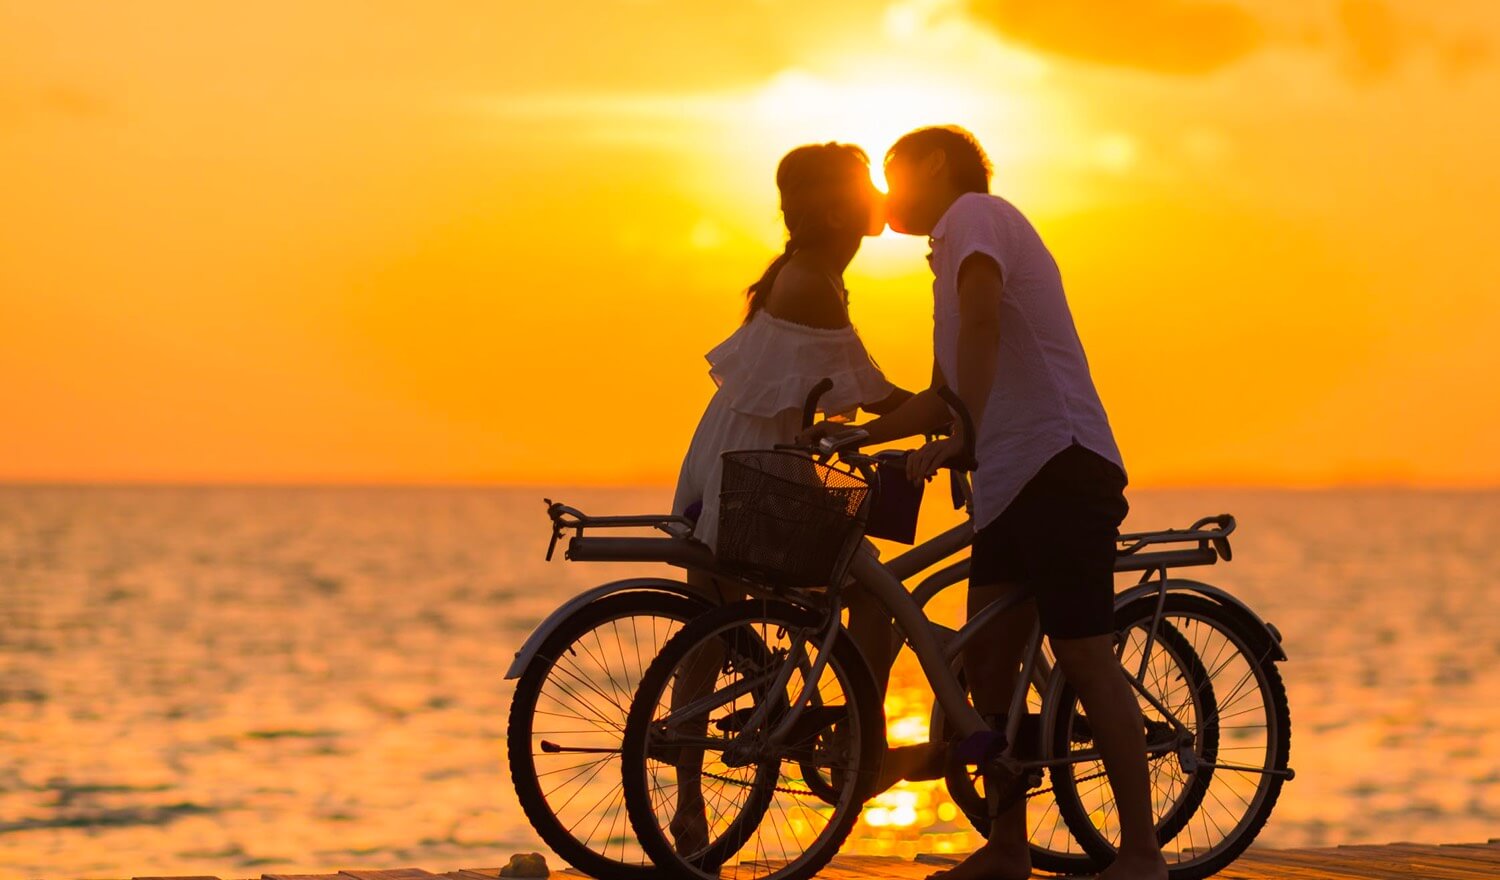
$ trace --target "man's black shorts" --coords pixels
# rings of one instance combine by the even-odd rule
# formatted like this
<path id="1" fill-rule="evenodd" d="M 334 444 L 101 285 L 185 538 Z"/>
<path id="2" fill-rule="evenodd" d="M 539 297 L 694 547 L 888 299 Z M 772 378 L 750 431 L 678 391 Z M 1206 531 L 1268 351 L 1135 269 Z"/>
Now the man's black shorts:
<path id="1" fill-rule="evenodd" d="M 1113 633 L 1114 564 L 1119 527 L 1129 508 L 1123 494 L 1127 479 L 1117 464 L 1075 443 L 1049 460 L 997 518 L 976 533 L 971 556 L 971 585 L 1021 584 L 1035 597 L 1043 632 L 1054 638 L 1075 638 Z"/>

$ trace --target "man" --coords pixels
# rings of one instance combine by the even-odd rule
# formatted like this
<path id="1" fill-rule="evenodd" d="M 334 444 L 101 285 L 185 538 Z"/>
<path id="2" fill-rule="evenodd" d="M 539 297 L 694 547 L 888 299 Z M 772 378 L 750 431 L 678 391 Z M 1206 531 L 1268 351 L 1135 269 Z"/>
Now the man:
<path id="1" fill-rule="evenodd" d="M 1107 880 L 1159 880 L 1168 874 L 1153 828 L 1142 717 L 1113 651 L 1113 567 L 1118 527 L 1126 512 L 1124 468 L 1067 305 L 1056 263 L 1031 224 L 1011 203 L 989 193 L 990 164 L 972 135 L 956 126 L 919 129 L 902 137 L 887 153 L 888 221 L 897 233 L 930 236 L 935 305 L 933 386 L 865 427 L 874 443 L 929 432 L 953 418 L 934 390 L 945 383 L 960 395 L 976 426 L 970 616 L 1019 585 L 1034 598 L 1006 613 L 963 654 L 966 671 L 978 711 L 1001 730 L 1033 615 L 1038 615 L 1058 662 L 1089 716 L 1119 811 L 1121 843 L 1117 858 L 1101 876 Z M 958 867 L 940 874 L 946 880 L 1018 880 L 1030 874 L 1024 799 L 997 816 L 986 845 Z M 962 452 L 964 438 L 955 436 L 929 443 L 909 456 L 909 477 L 924 480 Z M 939 754 L 933 749 L 893 752 L 889 779 L 928 775 Z M 840 428 L 820 426 L 813 433 L 838 434 Z"/>

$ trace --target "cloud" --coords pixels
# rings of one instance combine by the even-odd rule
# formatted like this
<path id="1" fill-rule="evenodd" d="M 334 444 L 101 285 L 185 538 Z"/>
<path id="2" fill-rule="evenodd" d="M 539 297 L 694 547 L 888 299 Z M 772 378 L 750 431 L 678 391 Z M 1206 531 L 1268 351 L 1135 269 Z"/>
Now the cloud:
<path id="1" fill-rule="evenodd" d="M 1391 76 L 1415 51 L 1426 49 L 1433 53 L 1443 71 L 1455 77 L 1469 73 L 1489 56 L 1489 45 L 1472 31 L 1460 34 L 1445 33 L 1420 21 L 1403 20 L 1382 0 L 1341 0 L 1338 9 L 1338 21 L 1349 52 L 1351 72 L 1355 79 L 1367 81 Z"/>
<path id="2" fill-rule="evenodd" d="M 1418 4 L 1394 5 L 1386 0 L 1309 0 L 1290 6 L 1240 5 L 1228 0 L 1133 0 L 1129 2 L 1101 2 L 1097 0 L 965 0 L 967 18 L 991 30 L 1004 40 L 1043 53 L 1096 64 L 1173 75 L 1206 74 L 1237 63 L 1261 49 L 1273 46 L 1321 54 L 1341 64 L 1352 81 L 1364 83 L 1385 79 L 1399 72 L 1415 55 L 1429 55 L 1441 71 L 1453 77 L 1466 75 L 1491 58 L 1491 48 L 1480 27 L 1463 28 L 1452 21 L 1439 26 Z"/>
<path id="3" fill-rule="evenodd" d="M 1245 9 L 1228 3 L 1197 0 L 1137 0 L 1127 3 L 1101 3 L 1096 0 L 971 0 L 968 15 L 998 32 L 1003 38 L 1042 51 L 1099 64 L 1170 74 L 1207 73 L 1230 64 L 1258 49 L 1265 39 L 1261 24 Z"/>

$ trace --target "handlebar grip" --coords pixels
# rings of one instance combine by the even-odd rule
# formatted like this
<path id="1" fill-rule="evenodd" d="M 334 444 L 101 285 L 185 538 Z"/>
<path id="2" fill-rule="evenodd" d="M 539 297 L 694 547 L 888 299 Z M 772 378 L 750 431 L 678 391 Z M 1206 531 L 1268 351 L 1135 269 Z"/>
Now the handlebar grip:
<path id="1" fill-rule="evenodd" d="M 937 394 L 959 417 L 962 427 L 964 439 L 964 445 L 962 461 L 954 464 L 968 470 L 972 470 L 976 465 L 975 454 L 975 447 L 976 439 L 972 417 L 961 399 L 950 387 L 944 385 L 937 388 Z"/>
<path id="2" fill-rule="evenodd" d="M 802 414 L 802 427 L 806 429 L 812 426 L 817 408 L 818 401 L 825 393 L 833 388 L 833 380 L 825 377 L 816 384 L 810 391 L 804 403 Z"/>

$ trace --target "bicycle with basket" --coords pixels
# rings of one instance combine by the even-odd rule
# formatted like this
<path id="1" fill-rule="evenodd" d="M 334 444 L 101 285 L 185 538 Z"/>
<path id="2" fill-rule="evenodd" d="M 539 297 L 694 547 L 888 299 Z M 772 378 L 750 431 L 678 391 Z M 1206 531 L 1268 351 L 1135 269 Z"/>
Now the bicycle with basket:
<path id="1" fill-rule="evenodd" d="M 654 869 L 682 877 L 808 878 L 838 850 L 867 798 L 885 747 L 884 714 L 871 672 L 840 622 L 845 571 L 888 609 L 935 691 L 933 734 L 958 742 L 947 776 L 950 794 L 981 833 L 1005 797 L 1027 797 L 1034 865 L 1063 873 L 1093 872 L 1110 858 L 1119 833 L 1085 716 L 1034 631 L 1005 731 L 991 731 L 968 703 L 958 657 L 965 643 L 1009 603 L 997 603 L 956 631 L 927 621 L 922 609 L 934 594 L 966 579 L 971 528 L 964 522 L 883 563 L 858 550 L 879 479 L 880 459 L 858 451 L 858 435 L 814 449 L 756 450 L 726 454 L 718 553 L 691 539 L 687 524 L 672 517 L 595 517 L 549 502 L 554 544 L 569 530 L 567 558 L 577 561 L 663 562 L 736 580 L 752 599 L 715 608 L 678 581 L 645 578 L 608 584 L 575 599 L 543 623 L 519 654 L 510 676 L 520 678 L 508 738 L 512 772 L 525 812 L 557 853 L 593 876 L 642 878 Z M 1175 878 L 1202 877 L 1223 867 L 1248 845 L 1269 814 L 1289 770 L 1289 716 L 1275 663 L 1285 659 L 1277 632 L 1231 594 L 1211 585 L 1171 576 L 1173 570 L 1228 560 L 1232 516 L 1206 517 L 1187 529 L 1122 534 L 1116 571 L 1141 572 L 1140 581 L 1116 597 L 1117 644 L 1143 708 L 1158 826 Z M 618 664 L 599 662 L 593 678 L 569 662 L 581 657 L 607 658 L 612 636 L 586 624 L 610 603 L 674 605 L 670 638 L 633 644 Z M 685 782 L 701 790 L 706 834 L 690 848 L 673 834 Z M 706 651 L 719 657 L 711 682 L 683 690 L 674 684 Z M 588 777 L 602 792 L 575 821 L 568 814 Z M 666 533 L 657 537 L 589 535 L 590 530 L 648 527 Z M 551 681 L 564 697 L 551 703 L 539 697 Z M 902 581 L 941 564 L 908 592 Z M 557 722 L 555 734 L 538 733 L 538 717 Z M 956 397 L 948 396 L 961 421 L 967 417 Z"/>

